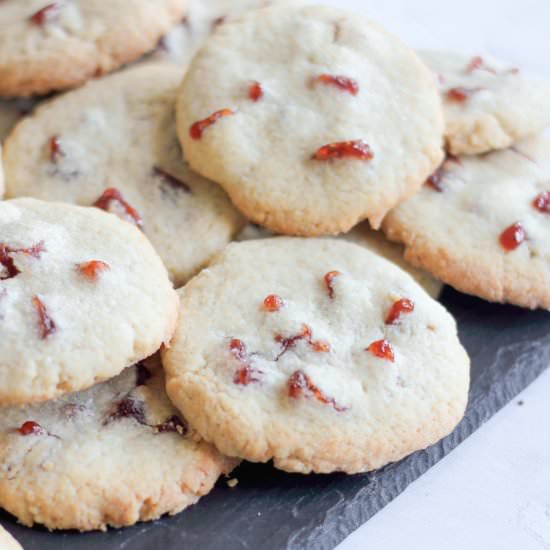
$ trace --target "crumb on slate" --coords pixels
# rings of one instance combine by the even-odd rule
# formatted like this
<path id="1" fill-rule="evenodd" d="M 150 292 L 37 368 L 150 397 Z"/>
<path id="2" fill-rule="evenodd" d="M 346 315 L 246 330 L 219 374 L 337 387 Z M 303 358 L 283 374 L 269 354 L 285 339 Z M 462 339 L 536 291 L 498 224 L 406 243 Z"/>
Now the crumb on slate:
<path id="1" fill-rule="evenodd" d="M 238 484 L 238 479 L 236 478 L 230 478 L 232 479 L 228 479 L 226 483 L 227 483 L 228 487 L 233 488 Z"/>

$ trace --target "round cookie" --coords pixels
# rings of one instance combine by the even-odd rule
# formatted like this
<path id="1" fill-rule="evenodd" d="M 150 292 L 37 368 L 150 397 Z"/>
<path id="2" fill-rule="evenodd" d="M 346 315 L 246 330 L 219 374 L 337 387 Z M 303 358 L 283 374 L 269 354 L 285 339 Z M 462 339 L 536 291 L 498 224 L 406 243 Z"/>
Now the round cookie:
<path id="1" fill-rule="evenodd" d="M 169 401 L 164 391 L 164 377 L 158 356 L 129 368 L 115 378 L 86 390 L 45 403 L 21 407 L 0 408 L 0 505 L 20 520 L 25 525 L 42 524 L 51 529 L 76 529 L 84 531 L 132 525 L 138 521 L 153 520 L 167 513 L 174 514 L 195 502 L 210 491 L 220 474 L 227 473 L 236 465 L 236 461 L 222 456 L 210 445 L 201 441 Z"/>
<path id="2" fill-rule="evenodd" d="M 185 15 L 188 0 L 114 0 L 95 2 L 83 0 L 61 0 L 54 2 L 43 0 L 3 0 L 0 12 L 0 96 L 26 96 L 74 87 L 93 77 L 107 73 L 153 49 L 161 36 Z"/>
<path id="3" fill-rule="evenodd" d="M 171 337 L 177 317 L 178 301 L 162 262 L 142 233 L 130 224 L 98 209 L 27 199 L 0 202 L 0 361 L 0 403 L 4 405 L 51 399 L 64 393 L 81 390 L 120 373 L 124 368 L 152 354 Z"/>
<path id="4" fill-rule="evenodd" d="M 182 285 L 228 243 L 244 224 L 242 217 L 219 186 L 194 174 L 184 162 L 176 133 L 174 107 L 181 72 L 177 67 L 166 64 L 150 64 L 121 72 L 90 83 L 43 105 L 18 125 L 6 142 L 4 158 L 8 197 L 30 196 L 46 200 L 69 202 L 85 206 L 96 204 L 118 213 L 140 225 L 163 260 L 176 286 Z"/>
<path id="5" fill-rule="evenodd" d="M 14 539 L 8 531 L 6 531 L 0 524 L 0 550 L 22 550 L 22 548 L 18 542 Z"/>
<path id="6" fill-rule="evenodd" d="M 550 309 L 550 245 L 548 238 L 550 231 L 550 139 L 540 136 L 522 142 L 511 148 L 481 156 L 449 157 L 417 195 L 400 205 L 386 217 L 383 228 L 389 238 L 403 243 L 406 247 L 405 258 L 459 290 L 495 302 L 506 302 L 526 307 Z"/>
<path id="7" fill-rule="evenodd" d="M 375 469 L 431 444 L 448 434 L 462 417 L 466 405 L 469 379 L 469 360 L 457 337 L 454 319 L 407 274 L 389 262 L 359 246 L 338 240 L 278 238 L 230 244 L 212 265 L 179 291 L 183 313 L 170 346 L 163 356 L 169 396 L 200 434 L 225 454 L 261 462 L 273 459 L 275 466 L 289 472 L 360 472 Z"/>
<path id="8" fill-rule="evenodd" d="M 192 1 L 185 19 L 162 38 L 156 50 L 151 54 L 151 58 L 161 61 L 168 61 L 176 63 L 183 67 L 187 66 L 197 51 L 203 44 L 210 34 L 219 26 L 246 11 L 265 7 L 275 2 L 279 3 L 283 0 L 233 0 L 229 3 L 225 0 L 201 0 Z"/>
<path id="9" fill-rule="evenodd" d="M 517 68 L 507 66 L 491 58 L 477 56 L 471 57 L 458 53 L 434 51 L 421 51 L 420 56 L 437 75 L 443 102 L 446 122 L 445 136 L 448 150 L 454 155 L 467 154 L 481 154 L 492 150 L 506 148 L 519 140 L 537 134 L 550 124 L 550 84 L 539 80 L 522 75 Z"/>
<path id="10" fill-rule="evenodd" d="M 403 256 L 404 251 L 404 247 L 388 240 L 381 231 L 376 231 L 371 229 L 367 221 L 355 227 L 348 233 L 342 235 L 337 238 L 360 245 L 392 262 L 410 274 L 426 291 L 432 298 L 437 299 L 442 291 L 443 284 L 427 272 L 421 269 L 416 268 L 406 261 Z M 245 241 L 273 237 L 273 235 L 259 226 L 252 224 L 247 224 L 238 236 L 236 241 Z"/>
<path id="11" fill-rule="evenodd" d="M 385 214 L 400 201 L 414 193 L 442 159 L 443 116 L 434 77 L 412 51 L 370 21 L 336 8 L 320 6 L 276 6 L 248 13 L 219 27 L 193 60 L 185 77 L 178 100 L 178 133 L 188 160 L 196 171 L 222 185 L 238 208 L 252 221 L 280 233 L 310 236 L 344 232 L 366 217 L 376 229 Z"/>

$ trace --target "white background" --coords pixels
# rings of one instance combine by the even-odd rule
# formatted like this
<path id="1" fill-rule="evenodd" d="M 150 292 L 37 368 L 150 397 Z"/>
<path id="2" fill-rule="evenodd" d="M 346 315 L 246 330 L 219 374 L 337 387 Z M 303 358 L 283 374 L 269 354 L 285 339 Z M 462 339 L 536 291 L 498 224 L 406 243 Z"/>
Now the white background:
<path id="1" fill-rule="evenodd" d="M 399 497 L 341 544 L 338 550 L 413 550 L 417 549 L 472 550 L 482 549 L 515 550 L 550 550 L 550 375 L 549 371 L 464 443 L 413 484 Z M 550 0 L 317 0 L 321 2 L 349 8 L 368 15 L 399 35 L 411 46 L 454 49 L 470 53 L 491 54 L 517 66 L 543 74 L 550 80 Z M 523 406 L 517 404 L 521 398 Z"/>

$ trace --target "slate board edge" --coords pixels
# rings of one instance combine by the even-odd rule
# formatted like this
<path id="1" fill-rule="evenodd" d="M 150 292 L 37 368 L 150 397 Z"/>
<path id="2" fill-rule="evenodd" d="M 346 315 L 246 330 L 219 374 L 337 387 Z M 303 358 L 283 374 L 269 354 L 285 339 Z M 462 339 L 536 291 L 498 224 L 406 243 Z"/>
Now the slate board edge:
<path id="1" fill-rule="evenodd" d="M 505 375 L 491 381 L 489 390 L 471 396 L 466 413 L 458 427 L 448 436 L 433 446 L 404 459 L 412 463 L 413 470 L 397 469 L 401 462 L 385 467 L 382 472 L 392 472 L 393 482 L 380 497 L 379 505 L 374 513 L 370 513 L 369 507 L 362 504 L 372 498 L 367 485 L 351 500 L 338 504 L 326 511 L 324 521 L 315 527 L 305 526 L 289 538 L 286 549 L 291 550 L 331 550 L 403 492 L 411 484 L 471 435 L 495 414 L 532 383 L 547 369 L 550 363 L 548 348 L 543 358 L 535 356 L 541 349 L 535 346 L 523 354 Z"/>

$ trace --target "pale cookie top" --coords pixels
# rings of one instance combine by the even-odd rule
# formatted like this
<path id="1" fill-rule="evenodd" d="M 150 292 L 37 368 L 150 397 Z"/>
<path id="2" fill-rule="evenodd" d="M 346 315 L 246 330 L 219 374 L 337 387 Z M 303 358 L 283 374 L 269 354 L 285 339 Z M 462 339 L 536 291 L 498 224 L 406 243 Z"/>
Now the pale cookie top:
<path id="1" fill-rule="evenodd" d="M 38 405 L 0 408 L 0 505 L 29 527 L 38 522 L 52 529 L 104 529 L 108 526 L 126 526 L 141 520 L 152 520 L 166 513 L 174 514 L 196 501 L 210 490 L 221 473 L 230 471 L 235 465 L 235 460 L 223 458 L 211 445 L 202 442 L 167 398 L 164 388 L 164 377 L 157 357 L 127 369 L 114 379 L 97 385 L 90 389 Z"/>
<path id="2" fill-rule="evenodd" d="M 29 199 L 0 202 L 0 404 L 13 404 L 50 399 L 61 394 L 82 389 L 117 374 L 124 368 L 150 355 L 171 337 L 177 314 L 177 298 L 161 261 L 143 234 L 133 226 L 96 208 L 84 208 Z"/>
<path id="3" fill-rule="evenodd" d="M 175 66 L 151 64 L 122 72 L 91 83 L 45 104 L 19 124 L 6 143 L 5 158 L 7 197 L 30 196 L 46 200 L 69 202 L 86 206 L 95 204 L 118 214 L 141 227 L 163 260 L 176 286 L 182 285 L 224 247 L 241 228 L 244 221 L 220 187 L 194 174 L 184 162 L 176 134 L 174 105 L 181 74 Z"/>
<path id="4" fill-rule="evenodd" d="M 286 0 L 230 0 L 192 0 L 187 14 L 183 21 L 177 25 L 161 39 L 157 48 L 150 57 L 153 59 L 177 63 L 183 67 L 187 66 L 197 51 L 212 32 L 219 26 L 246 11 L 261 8 L 274 3 L 281 3 Z"/>
<path id="5" fill-rule="evenodd" d="M 432 51 L 421 51 L 420 56 L 436 74 L 443 101 L 446 124 L 446 140 L 448 150 L 453 154 L 477 154 L 508 147 L 519 140 L 537 133 L 550 125 L 550 84 L 535 78 L 524 76 L 517 67 L 511 67 L 488 57 L 475 56 L 471 57 L 459 53 Z"/>
<path id="6" fill-rule="evenodd" d="M 0 7 L 0 96 L 23 96 L 48 92 L 77 86 L 92 77 L 107 73 L 153 49 L 161 36 L 185 16 L 188 0 L 104 0 L 100 1 L 72 0 L 61 0 L 53 2 L 46 0 L 3 0 Z"/>
<path id="7" fill-rule="evenodd" d="M 368 20 L 333 7 L 311 6 L 276 6 L 248 13 L 219 27 L 193 60 L 183 83 L 178 101 L 178 132 L 189 162 L 195 170 L 221 184 L 234 202 L 251 220 L 277 232 L 306 235 L 331 234 L 348 230 L 359 221 L 367 217 L 376 228 L 390 208 L 416 191 L 442 158 L 443 119 L 436 84 L 430 71 L 397 39 Z"/>
<path id="8" fill-rule="evenodd" d="M 458 340 L 454 319 L 407 274 L 389 262 L 359 246 L 337 240 L 280 238 L 230 244 L 214 263 L 180 291 L 183 315 L 163 360 L 167 373 L 167 392 L 176 405 L 204 438 L 212 442 L 225 454 L 255 461 L 274 460 L 275 467 L 301 473 L 343 471 L 350 473 L 374 469 L 427 446 L 450 432 L 461 418 L 466 404 L 469 376 L 469 360 Z"/>
<path id="9" fill-rule="evenodd" d="M 7 532 L 0 524 L 0 550 L 22 550 L 22 548 L 18 542 L 13 538 L 9 532 Z"/>
<path id="10" fill-rule="evenodd" d="M 388 240 L 381 231 L 372 230 L 369 226 L 368 222 L 363 222 L 354 228 L 349 233 L 341 235 L 338 239 L 349 241 L 362 246 L 394 263 L 407 272 L 424 288 L 432 298 L 437 299 L 442 291 L 443 284 L 424 270 L 415 267 L 406 261 L 403 256 L 404 250 L 403 246 Z M 253 224 L 247 224 L 239 234 L 236 240 L 242 241 L 273 237 L 274 235 L 261 227 Z"/>
<path id="11" fill-rule="evenodd" d="M 538 137 L 524 141 L 509 149 L 480 156 L 449 157 L 419 193 L 391 212 L 384 222 L 384 230 L 390 238 L 404 243 L 406 247 L 406 258 L 459 290 L 496 302 L 507 302 L 526 307 L 550 309 L 550 152 L 550 138 Z"/>

